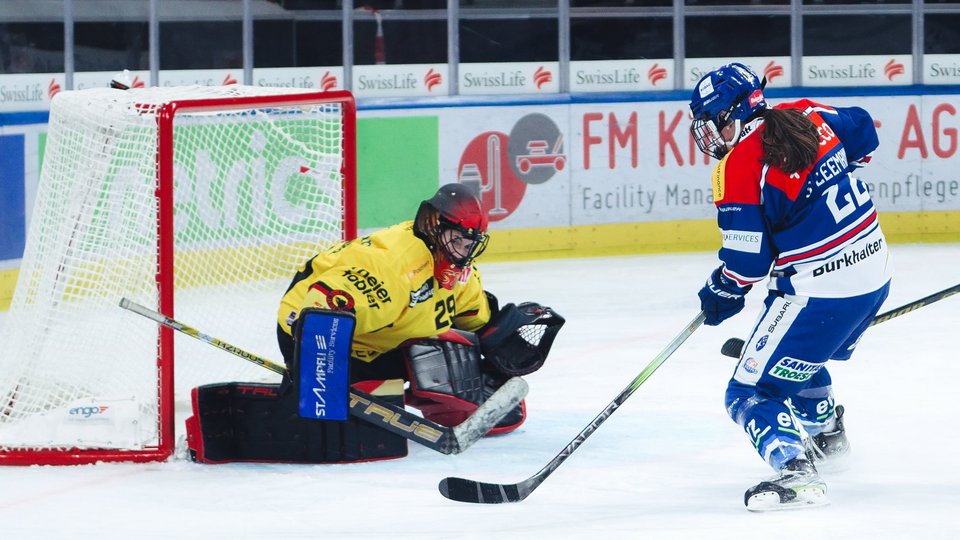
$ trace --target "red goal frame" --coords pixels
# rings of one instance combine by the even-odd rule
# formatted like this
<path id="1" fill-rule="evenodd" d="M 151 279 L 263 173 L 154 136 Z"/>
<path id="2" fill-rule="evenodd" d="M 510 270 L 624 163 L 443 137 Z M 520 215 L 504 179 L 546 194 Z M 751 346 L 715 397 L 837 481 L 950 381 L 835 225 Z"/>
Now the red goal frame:
<path id="1" fill-rule="evenodd" d="M 341 167 L 342 195 L 342 234 L 344 240 L 354 239 L 357 233 L 356 158 L 356 105 L 353 95 L 347 91 L 332 91 L 289 94 L 192 99 L 170 101 L 160 107 L 157 114 L 157 126 L 156 183 L 158 255 L 156 273 L 159 312 L 171 318 L 175 317 L 174 286 L 174 137 L 174 122 L 176 114 L 340 103 L 342 113 L 342 163 Z M 174 330 L 160 324 L 157 335 L 158 411 L 158 445 L 142 449 L 13 449 L 0 452 L 0 465 L 74 465 L 101 462 L 153 462 L 167 460 L 175 451 L 174 346 Z"/>

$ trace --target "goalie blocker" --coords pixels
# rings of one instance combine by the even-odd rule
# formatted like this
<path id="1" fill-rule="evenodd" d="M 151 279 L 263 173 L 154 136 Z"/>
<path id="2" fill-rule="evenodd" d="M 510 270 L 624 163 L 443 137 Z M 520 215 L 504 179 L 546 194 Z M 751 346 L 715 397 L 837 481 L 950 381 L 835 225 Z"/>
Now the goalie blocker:
<path id="1" fill-rule="evenodd" d="M 347 378 L 319 377 L 320 370 L 333 363 L 347 367 L 354 320 L 351 313 L 309 309 L 302 312 L 294 331 L 295 351 L 291 380 L 278 384 L 227 383 L 201 386 L 192 391 L 193 416 L 187 419 L 187 440 L 192 460 L 205 463 L 248 462 L 341 463 L 399 458 L 407 455 L 407 439 L 355 417 L 333 415 L 338 400 L 348 401 Z M 411 386 L 405 393 L 403 379 L 353 382 L 350 387 L 376 396 L 402 408 L 407 404 L 420 409 L 425 419 L 450 427 L 460 424 L 512 376 L 529 374 L 542 366 L 564 319 L 549 308 L 535 303 L 509 304 L 497 311 L 495 297 L 489 296 L 495 317 L 479 334 L 452 330 L 435 338 L 411 340 L 401 346 Z M 488 434 L 509 433 L 521 425 L 527 416 L 523 401 Z M 335 322 L 338 333 L 335 339 L 329 333 Z"/>

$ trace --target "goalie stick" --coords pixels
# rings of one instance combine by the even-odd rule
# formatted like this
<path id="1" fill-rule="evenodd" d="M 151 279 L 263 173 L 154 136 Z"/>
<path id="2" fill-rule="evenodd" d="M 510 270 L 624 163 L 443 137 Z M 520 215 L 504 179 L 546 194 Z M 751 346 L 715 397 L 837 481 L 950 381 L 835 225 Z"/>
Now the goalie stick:
<path id="1" fill-rule="evenodd" d="M 350 388 L 349 411 L 351 415 L 443 454 L 460 454 L 489 432 L 501 419 L 521 402 L 528 392 L 528 385 L 521 377 L 512 377 L 464 421 L 451 428 L 431 421 L 355 388 Z M 197 339 L 281 375 L 288 373 L 286 367 L 254 354 L 214 337 L 205 334 L 196 329 L 123 297 L 120 302 L 121 307 L 152 320 L 159 324 Z"/>
<path id="2" fill-rule="evenodd" d="M 958 284 L 915 301 L 878 315 L 870 322 L 869 327 L 903 315 L 951 296 L 960 293 L 960 284 Z M 720 349 L 722 355 L 739 359 L 743 351 L 745 340 L 738 338 L 729 338 Z"/>
<path id="3" fill-rule="evenodd" d="M 705 320 L 705 314 L 701 311 L 683 330 L 679 335 L 675 337 L 613 401 L 597 416 L 559 453 L 538 472 L 525 480 L 515 484 L 499 484 L 482 482 L 456 477 L 448 477 L 441 480 L 438 486 L 441 494 L 448 499 L 461 502 L 489 504 L 510 503 L 522 501 L 534 491 L 551 474 L 605 421 L 668 359 Z"/>

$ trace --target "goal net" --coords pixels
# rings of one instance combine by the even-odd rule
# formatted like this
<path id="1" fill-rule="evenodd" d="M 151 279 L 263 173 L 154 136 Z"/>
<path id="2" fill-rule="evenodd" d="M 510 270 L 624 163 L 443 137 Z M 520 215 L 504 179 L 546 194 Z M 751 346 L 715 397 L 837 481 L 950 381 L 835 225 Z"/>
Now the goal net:
<path id="1" fill-rule="evenodd" d="M 125 91 L 103 88 L 59 93 L 52 101 L 41 174 L 16 290 L 0 338 L 0 464 L 66 464 L 102 461 L 146 461 L 166 459 L 175 448 L 175 400 L 188 401 L 190 389 L 203 383 L 231 381 L 278 381 L 278 375 L 118 307 L 121 298 L 127 298 L 255 354 L 281 362 L 275 339 L 279 300 L 300 266 L 317 252 L 355 234 L 355 105 L 349 92 L 307 93 L 302 90 L 237 86 L 150 88 Z"/>

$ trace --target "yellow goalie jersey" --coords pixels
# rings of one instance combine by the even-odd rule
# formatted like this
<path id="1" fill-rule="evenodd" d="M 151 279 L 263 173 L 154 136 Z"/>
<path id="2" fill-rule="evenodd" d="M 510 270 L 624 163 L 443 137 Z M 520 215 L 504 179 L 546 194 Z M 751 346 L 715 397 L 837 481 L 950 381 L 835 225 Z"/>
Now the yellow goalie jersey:
<path id="1" fill-rule="evenodd" d="M 411 338 L 424 338 L 438 335 L 452 328 L 475 332 L 490 320 L 490 308 L 482 287 L 480 274 L 474 265 L 467 269 L 451 291 L 438 286 L 434 276 L 434 257 L 423 241 L 414 235 L 412 221 L 408 221 L 350 241 L 341 243 L 307 261 L 299 270 L 281 302 L 278 314 L 278 324 L 288 334 L 301 309 L 308 307 L 351 311 L 357 316 L 351 355 L 355 358 L 368 362 Z"/>

